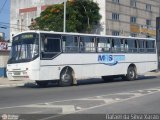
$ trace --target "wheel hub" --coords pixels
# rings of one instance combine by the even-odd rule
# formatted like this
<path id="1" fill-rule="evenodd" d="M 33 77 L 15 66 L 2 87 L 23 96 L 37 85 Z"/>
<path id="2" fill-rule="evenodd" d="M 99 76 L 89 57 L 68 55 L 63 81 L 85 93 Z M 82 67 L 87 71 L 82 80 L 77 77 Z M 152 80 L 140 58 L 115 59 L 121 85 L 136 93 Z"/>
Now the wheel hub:
<path id="1" fill-rule="evenodd" d="M 62 76 L 62 80 L 65 82 L 69 81 L 71 79 L 70 76 L 71 75 L 65 74 Z"/>
<path id="2" fill-rule="evenodd" d="M 133 78 L 135 74 L 134 71 L 135 70 L 131 70 L 129 73 L 130 78 Z"/>

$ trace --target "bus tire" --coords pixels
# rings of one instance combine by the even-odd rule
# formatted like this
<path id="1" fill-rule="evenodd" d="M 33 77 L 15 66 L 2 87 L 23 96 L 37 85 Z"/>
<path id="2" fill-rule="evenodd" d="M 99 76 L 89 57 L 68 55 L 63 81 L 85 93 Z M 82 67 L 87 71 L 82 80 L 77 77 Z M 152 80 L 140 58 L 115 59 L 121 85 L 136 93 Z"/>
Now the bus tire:
<path id="1" fill-rule="evenodd" d="M 48 81 L 36 81 L 36 84 L 40 87 L 46 87 L 48 85 Z"/>
<path id="2" fill-rule="evenodd" d="M 67 70 L 63 70 L 60 75 L 59 86 L 63 87 L 70 86 L 73 84 L 73 80 L 72 71 L 71 70 L 65 71 Z"/>
<path id="3" fill-rule="evenodd" d="M 137 76 L 136 70 L 134 66 L 129 66 L 128 70 L 127 71 L 127 75 L 125 77 L 126 80 L 131 81 L 135 80 Z"/>

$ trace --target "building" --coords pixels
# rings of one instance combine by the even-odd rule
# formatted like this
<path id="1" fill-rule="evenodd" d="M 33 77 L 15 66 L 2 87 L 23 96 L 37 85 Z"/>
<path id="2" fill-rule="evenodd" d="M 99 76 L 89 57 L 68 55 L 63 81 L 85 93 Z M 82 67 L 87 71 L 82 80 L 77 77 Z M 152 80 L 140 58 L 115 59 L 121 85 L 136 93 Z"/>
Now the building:
<path id="1" fill-rule="evenodd" d="M 13 35 L 17 33 L 22 31 L 29 30 L 28 26 L 31 25 L 31 21 L 32 23 L 34 19 L 39 16 L 41 12 L 47 8 L 47 6 L 54 4 L 58 4 L 63 2 L 65 0 L 10 0 L 11 4 L 9 5 L 11 5 L 10 12 L 11 13 L 10 18 L 10 39 L 11 39 Z"/>
<path id="2" fill-rule="evenodd" d="M 6 40 L 5 39 L 5 33 L 4 32 L 0 32 L 0 41 Z"/>
<path id="3" fill-rule="evenodd" d="M 5 40 L 5 34 L 2 32 L 0 32 L 0 77 L 6 77 L 6 67 L 9 55 L 9 52 L 11 48 L 11 43 L 9 43 L 6 41 Z"/>
<path id="4" fill-rule="evenodd" d="M 10 47 L 11 46 L 10 43 L 6 42 L 0 42 L 0 77 L 5 77 L 6 75 L 6 67 L 9 55 Z"/>
<path id="5" fill-rule="evenodd" d="M 121 35 L 128 36 L 147 37 L 151 37 L 155 38 L 156 36 L 156 17 L 160 16 L 160 4 L 159 0 L 93 0 L 98 3 L 100 8 L 100 13 L 102 16 L 100 23 L 102 25 L 93 31 L 98 34 Z M 35 18 L 40 15 L 41 11 L 45 10 L 46 7 L 52 4 L 56 4 L 64 2 L 64 0 L 15 0 L 11 0 L 11 18 L 10 20 L 11 28 L 10 30 L 11 36 L 16 33 L 22 31 L 30 29 L 28 27 L 34 19 Z"/>
<path id="6" fill-rule="evenodd" d="M 159 16 L 160 12 L 160 4 L 159 0 L 106 0 L 105 2 L 106 9 L 105 7 L 106 15 L 105 13 L 106 19 L 106 34 L 119 35 L 133 36 L 144 37 L 156 37 L 156 17 Z"/>

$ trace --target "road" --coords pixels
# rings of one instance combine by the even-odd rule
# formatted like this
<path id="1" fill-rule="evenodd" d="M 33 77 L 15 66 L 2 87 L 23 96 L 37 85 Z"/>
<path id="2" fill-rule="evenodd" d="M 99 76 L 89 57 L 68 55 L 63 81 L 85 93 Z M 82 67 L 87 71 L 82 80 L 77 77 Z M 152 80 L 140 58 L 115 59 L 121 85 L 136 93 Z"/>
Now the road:
<path id="1" fill-rule="evenodd" d="M 66 87 L 59 87 L 55 85 L 51 85 L 46 88 L 41 88 L 33 85 L 31 86 L 25 86 L 5 88 L 0 88 L 0 115 L 4 114 L 11 115 L 8 117 L 17 117 L 13 115 L 18 115 L 18 117 L 22 117 L 23 120 L 27 119 L 38 120 L 50 120 L 54 119 L 58 120 L 65 119 L 69 119 L 73 118 L 78 120 L 79 119 L 85 119 L 85 118 L 94 120 L 99 119 L 107 119 L 107 117 L 111 117 L 109 115 L 114 113 L 119 114 L 138 114 L 142 113 L 143 114 L 148 113 L 152 114 L 159 113 L 160 109 L 160 77 L 148 77 L 134 81 L 129 81 L 115 80 L 105 83 L 103 80 L 99 79 L 80 81 L 79 82 L 78 86 Z M 141 115 L 137 117 L 142 117 Z M 160 117 L 159 115 L 155 117 Z M 19 115 L 24 114 L 21 116 Z"/>

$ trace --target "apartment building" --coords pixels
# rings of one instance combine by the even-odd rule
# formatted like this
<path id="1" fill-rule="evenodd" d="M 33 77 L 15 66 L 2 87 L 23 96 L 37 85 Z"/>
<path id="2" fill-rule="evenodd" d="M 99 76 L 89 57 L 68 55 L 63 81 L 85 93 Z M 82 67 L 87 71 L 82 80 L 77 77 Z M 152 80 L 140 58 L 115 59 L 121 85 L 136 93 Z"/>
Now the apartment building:
<path id="1" fill-rule="evenodd" d="M 106 34 L 119 35 L 131 36 L 146 37 L 156 37 L 156 17 L 158 17 L 160 13 L 159 8 L 160 4 L 159 0 L 105 0 L 106 12 L 105 16 L 106 22 Z"/>

